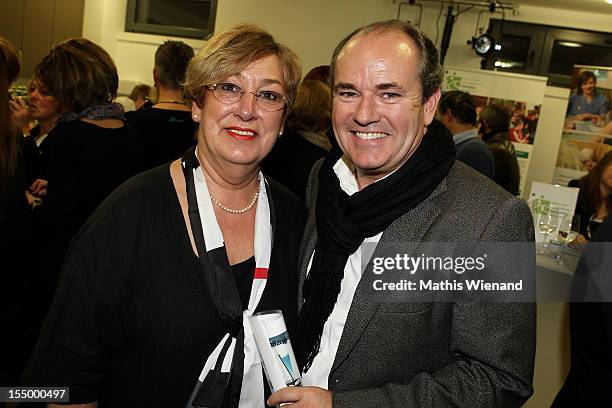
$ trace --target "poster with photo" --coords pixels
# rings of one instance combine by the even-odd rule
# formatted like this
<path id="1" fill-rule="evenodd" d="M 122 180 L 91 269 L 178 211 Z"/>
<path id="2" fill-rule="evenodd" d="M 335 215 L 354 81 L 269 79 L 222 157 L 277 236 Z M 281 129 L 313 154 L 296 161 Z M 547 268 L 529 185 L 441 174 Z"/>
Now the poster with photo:
<path id="1" fill-rule="evenodd" d="M 524 184 L 529 166 L 533 144 L 536 137 L 536 132 L 547 81 L 546 77 L 541 77 L 511 73 L 485 70 L 475 70 L 446 67 L 444 73 L 444 80 L 442 86 L 442 91 L 458 90 L 470 93 L 474 99 L 478 115 L 484 107 L 490 104 L 496 104 L 504 106 L 511 115 L 509 123 L 509 137 L 514 146 L 520 170 L 521 178 L 519 189 L 519 195 L 524 189 Z"/>
<path id="2" fill-rule="evenodd" d="M 566 129 L 562 135 L 554 176 L 553 183 L 566 187 L 571 179 L 578 179 L 587 174 L 597 163 L 604 156 L 612 149 L 612 136 L 591 132 Z"/>
<path id="3" fill-rule="evenodd" d="M 541 103 L 536 103 L 524 101 L 518 101 L 509 99 L 490 97 L 478 95 L 472 95 L 476 104 L 477 114 L 487 105 L 494 104 L 504 106 L 511 114 L 509 125 L 509 136 L 511 141 L 520 144 L 533 144 L 535 139 L 536 131 L 541 108 Z"/>

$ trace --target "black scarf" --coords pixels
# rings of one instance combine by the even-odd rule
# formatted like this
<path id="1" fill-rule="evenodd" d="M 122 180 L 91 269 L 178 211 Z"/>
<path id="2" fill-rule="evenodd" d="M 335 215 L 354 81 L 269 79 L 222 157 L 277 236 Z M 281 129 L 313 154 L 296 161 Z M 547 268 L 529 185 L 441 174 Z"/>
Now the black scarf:
<path id="1" fill-rule="evenodd" d="M 420 144 L 409 159 L 398 169 L 387 177 L 369 185 L 362 190 L 350 196 L 343 191 L 333 167 L 342 156 L 342 152 L 336 148 L 325 158 L 319 173 L 319 190 L 316 208 L 317 233 L 318 239 L 309 275 L 303 288 L 305 302 L 301 310 L 297 337 L 299 361 L 306 373 L 319 350 L 323 327 L 333 309 L 340 291 L 346 263 L 350 255 L 356 251 L 365 239 L 383 231 L 394 221 L 426 199 L 447 175 L 455 160 L 455 149 L 451 134 L 439 121 L 433 120 Z"/>

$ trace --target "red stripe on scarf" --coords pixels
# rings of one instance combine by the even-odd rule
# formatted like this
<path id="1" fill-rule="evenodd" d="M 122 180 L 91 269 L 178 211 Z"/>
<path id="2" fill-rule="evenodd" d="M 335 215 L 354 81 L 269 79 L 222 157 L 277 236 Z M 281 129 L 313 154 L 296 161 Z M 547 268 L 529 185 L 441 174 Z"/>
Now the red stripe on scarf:
<path id="1" fill-rule="evenodd" d="M 268 275 L 268 268 L 255 268 L 254 279 L 267 279 Z"/>

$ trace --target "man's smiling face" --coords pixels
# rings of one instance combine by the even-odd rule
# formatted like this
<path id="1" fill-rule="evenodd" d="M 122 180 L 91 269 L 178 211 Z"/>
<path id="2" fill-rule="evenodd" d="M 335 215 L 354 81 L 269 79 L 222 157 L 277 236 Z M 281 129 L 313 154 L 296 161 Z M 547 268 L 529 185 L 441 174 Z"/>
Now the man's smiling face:
<path id="1" fill-rule="evenodd" d="M 333 124 L 336 137 L 341 148 L 357 168 L 357 178 L 360 189 L 392 172 L 406 162 L 419 145 L 426 130 L 434 117 L 439 96 L 439 90 L 423 104 L 421 86 L 418 76 L 419 53 L 413 42 L 406 34 L 396 31 L 377 31 L 366 34 L 359 34 L 349 41 L 339 54 L 337 59 L 334 82 Z"/>

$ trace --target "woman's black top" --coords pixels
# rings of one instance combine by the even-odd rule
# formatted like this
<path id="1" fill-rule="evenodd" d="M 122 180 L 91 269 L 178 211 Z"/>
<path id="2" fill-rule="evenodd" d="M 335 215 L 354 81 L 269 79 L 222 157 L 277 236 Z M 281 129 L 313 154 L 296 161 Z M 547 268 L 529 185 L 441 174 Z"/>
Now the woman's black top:
<path id="1" fill-rule="evenodd" d="M 24 377 L 26 385 L 70 386 L 71 403 L 84 403 L 97 400 L 100 407 L 183 407 L 188 398 L 208 356 L 227 332 L 212 305 L 201 277 L 202 269 L 191 245 L 181 209 L 169 171 L 169 166 L 165 165 L 140 174 L 116 190 L 95 212 L 75 238 L 66 260 L 53 304 Z M 297 257 L 305 220 L 305 210 L 296 197 L 277 183 L 270 181 L 270 201 L 275 215 L 274 236 L 267 286 L 256 310 L 282 309 L 291 335 L 295 332 L 297 315 Z M 244 302 L 252 277 L 243 271 L 254 266 L 247 261 L 234 266 L 232 273 L 246 278 L 238 286 Z"/>

